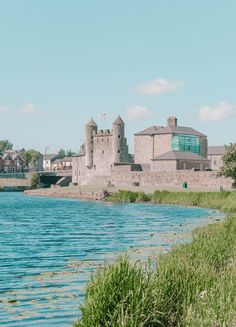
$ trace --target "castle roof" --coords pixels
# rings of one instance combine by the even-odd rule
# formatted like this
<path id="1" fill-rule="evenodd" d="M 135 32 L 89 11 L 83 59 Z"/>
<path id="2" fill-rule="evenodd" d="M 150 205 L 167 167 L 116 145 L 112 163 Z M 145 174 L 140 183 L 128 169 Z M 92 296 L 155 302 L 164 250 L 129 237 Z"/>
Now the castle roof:
<path id="1" fill-rule="evenodd" d="M 209 146 L 208 149 L 208 155 L 224 155 L 225 153 L 225 146 Z"/>
<path id="2" fill-rule="evenodd" d="M 156 157 L 153 159 L 151 160 L 185 160 L 202 161 L 207 161 L 209 160 L 204 157 L 195 153 L 188 151 L 190 152 L 184 151 L 176 151 L 172 150 L 165 153 Z"/>
<path id="3" fill-rule="evenodd" d="M 205 136 L 205 135 L 201 133 L 190 127 L 178 126 L 168 126 L 164 127 L 160 126 L 152 126 L 150 127 L 145 129 L 135 134 L 136 135 L 150 135 L 169 134 L 184 134 L 198 136 Z"/>
<path id="4" fill-rule="evenodd" d="M 120 114 L 115 120 L 113 123 L 113 124 L 118 125 L 124 125 L 124 122 L 120 116 Z"/>
<path id="5" fill-rule="evenodd" d="M 88 126 L 92 126 L 96 127 L 97 125 L 93 119 L 92 117 L 91 120 L 85 125 Z"/>

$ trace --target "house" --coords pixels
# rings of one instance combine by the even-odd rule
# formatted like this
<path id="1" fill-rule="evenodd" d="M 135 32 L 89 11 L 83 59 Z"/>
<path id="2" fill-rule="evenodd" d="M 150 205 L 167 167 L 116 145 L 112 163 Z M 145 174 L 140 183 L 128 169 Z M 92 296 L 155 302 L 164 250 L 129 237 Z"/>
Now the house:
<path id="1" fill-rule="evenodd" d="M 24 172 L 26 167 L 25 164 L 25 162 L 21 156 L 19 151 L 11 150 L 7 150 L 2 154 L 0 156 L 0 171 L 3 173 L 15 173 Z"/>
<path id="2" fill-rule="evenodd" d="M 65 157 L 61 159 L 56 159 L 56 160 L 52 162 L 51 166 L 52 170 L 68 170 L 72 169 L 72 157 Z"/>
<path id="3" fill-rule="evenodd" d="M 219 170 L 223 163 L 223 156 L 225 153 L 225 146 L 209 146 L 208 149 L 208 158 L 210 161 L 210 168 L 213 170 Z"/>
<path id="4" fill-rule="evenodd" d="M 141 131 L 135 134 L 135 155 L 134 153 L 135 163 L 142 165 L 143 169 L 146 169 L 154 171 L 163 171 L 186 170 L 192 169 L 195 170 L 206 170 L 209 166 L 209 161 L 207 157 L 207 136 L 200 132 L 190 127 L 182 126 L 178 126 L 176 117 L 172 116 L 167 119 L 167 126 L 152 126 Z"/>
<path id="5" fill-rule="evenodd" d="M 43 158 L 43 170 L 49 171 L 53 169 L 52 166 L 53 162 L 58 159 L 60 158 L 59 154 L 45 154 Z"/>

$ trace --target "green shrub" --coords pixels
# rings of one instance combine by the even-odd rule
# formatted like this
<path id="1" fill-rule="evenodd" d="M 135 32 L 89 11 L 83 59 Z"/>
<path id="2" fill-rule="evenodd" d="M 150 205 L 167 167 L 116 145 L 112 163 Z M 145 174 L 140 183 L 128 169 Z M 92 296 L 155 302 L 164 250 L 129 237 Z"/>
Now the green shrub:
<path id="1" fill-rule="evenodd" d="M 39 186 L 40 180 L 39 174 L 35 174 L 37 173 L 33 174 L 32 175 L 30 181 L 30 189 L 35 189 Z"/>

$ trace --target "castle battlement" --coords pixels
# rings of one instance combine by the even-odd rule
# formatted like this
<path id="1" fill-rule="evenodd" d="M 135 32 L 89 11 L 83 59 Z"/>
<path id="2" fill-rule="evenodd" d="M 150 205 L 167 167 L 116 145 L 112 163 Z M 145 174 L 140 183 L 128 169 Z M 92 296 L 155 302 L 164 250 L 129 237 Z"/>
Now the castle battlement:
<path id="1" fill-rule="evenodd" d="M 100 130 L 96 132 L 96 131 L 93 132 L 93 136 L 95 137 L 99 137 L 112 136 L 113 134 L 112 135 L 112 130 L 108 129 L 106 130 Z"/>

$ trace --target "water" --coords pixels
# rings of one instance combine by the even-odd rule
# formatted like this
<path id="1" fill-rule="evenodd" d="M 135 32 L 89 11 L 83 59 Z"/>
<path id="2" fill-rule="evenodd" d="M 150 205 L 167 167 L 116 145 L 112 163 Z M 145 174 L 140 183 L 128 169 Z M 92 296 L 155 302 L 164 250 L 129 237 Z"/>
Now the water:
<path id="1" fill-rule="evenodd" d="M 212 216 L 221 215 L 208 210 L 202 209 L 146 204 L 113 204 L 72 200 L 29 197 L 22 194 L 8 193 L 0 193 L 0 326 L 23 327 L 32 326 L 36 327 L 49 326 L 65 327 L 73 324 L 79 313 L 78 306 L 84 298 L 84 287 L 92 272 L 106 260 L 113 260 L 121 251 L 128 250 L 133 259 L 144 259 L 155 251 L 166 251 L 175 243 L 186 241 L 189 237 L 190 232 L 194 227 L 208 223 L 212 221 Z"/>

